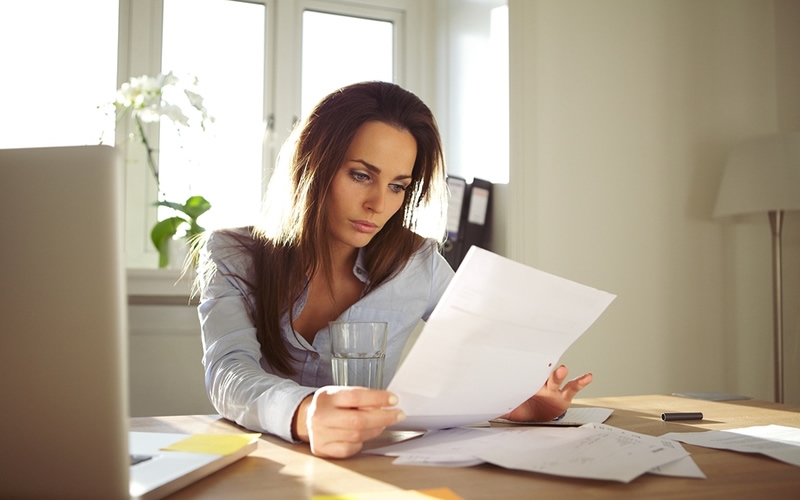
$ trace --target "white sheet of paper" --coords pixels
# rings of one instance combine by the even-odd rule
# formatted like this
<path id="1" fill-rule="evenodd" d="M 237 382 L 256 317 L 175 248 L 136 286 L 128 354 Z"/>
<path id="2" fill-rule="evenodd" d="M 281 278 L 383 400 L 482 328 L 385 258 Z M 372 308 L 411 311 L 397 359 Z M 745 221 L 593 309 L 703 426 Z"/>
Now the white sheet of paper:
<path id="1" fill-rule="evenodd" d="M 526 427 L 462 428 L 433 431 L 414 439 L 365 452 L 398 457 L 394 463 L 457 466 L 461 464 L 472 465 L 482 460 L 505 468 L 571 477 L 589 478 L 627 482 L 647 472 L 675 476 L 705 478 L 703 474 L 680 444 L 674 441 L 640 434 L 600 424 L 589 424 L 576 428 Z"/>
<path id="2" fill-rule="evenodd" d="M 568 427 L 584 425 L 590 423 L 602 423 L 606 421 L 613 412 L 613 409 L 588 407 L 586 408 L 569 408 L 563 418 L 547 422 L 531 422 L 525 421 L 521 422 L 504 419 L 494 419 L 492 422 L 515 425 L 552 426 L 563 426 Z"/>
<path id="3" fill-rule="evenodd" d="M 578 428 L 555 429 L 549 428 L 515 428 L 517 435 L 505 434 L 503 444 L 489 450 L 482 450 L 479 457 L 491 463 L 509 468 L 572 477 L 600 479 L 628 482 L 656 467 L 661 466 L 688 456 L 687 452 L 676 442 L 627 431 L 601 424 L 588 424 Z M 569 442 L 554 447 L 551 443 L 543 443 L 539 433 L 543 430 L 552 432 L 556 442 L 565 440 L 561 433 L 569 433 Z"/>
<path id="4" fill-rule="evenodd" d="M 679 433 L 675 432 L 664 434 L 662 438 L 675 440 L 694 445 L 718 449 L 726 449 L 740 452 L 753 453 L 759 453 L 789 464 L 800 466 L 800 428 L 776 425 L 765 425 L 726 430 L 716 430 L 700 432 Z"/>
<path id="5" fill-rule="evenodd" d="M 396 465 L 433 466 L 431 467 L 469 467 L 485 463 L 483 460 L 474 458 L 454 457 L 436 457 L 405 455 L 399 455 L 392 463 Z"/>
<path id="6" fill-rule="evenodd" d="M 474 459 L 477 448 L 474 445 L 476 441 L 485 437 L 484 430 L 489 428 L 461 428 L 428 431 L 424 435 L 382 447 L 368 450 L 364 453 L 380 455 L 434 458 L 442 458 L 448 460 L 455 460 Z"/>
<path id="7" fill-rule="evenodd" d="M 677 460 L 651 469 L 647 472 L 658 475 L 676 477 L 685 477 L 690 478 L 705 479 L 706 476 L 690 456 L 688 456 Z"/>
<path id="8" fill-rule="evenodd" d="M 486 421 L 507 413 L 533 395 L 544 383 L 568 347 L 588 329 L 614 299 L 614 295 L 543 272 L 477 247 L 472 246 L 415 344 L 386 389 L 398 395 L 400 407 L 408 418 L 391 429 L 422 430 L 452 427 Z"/>

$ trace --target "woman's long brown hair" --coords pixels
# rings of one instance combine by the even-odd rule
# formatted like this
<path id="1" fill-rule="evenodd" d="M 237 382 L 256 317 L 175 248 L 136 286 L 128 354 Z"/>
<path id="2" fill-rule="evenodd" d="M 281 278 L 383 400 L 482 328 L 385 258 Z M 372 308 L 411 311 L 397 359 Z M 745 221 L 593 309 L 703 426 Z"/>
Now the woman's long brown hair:
<path id="1" fill-rule="evenodd" d="M 334 176 L 345 160 L 346 153 L 359 127 L 369 121 L 379 121 L 411 134 L 417 142 L 417 154 L 412 172 L 412 181 L 405 193 L 404 204 L 365 248 L 365 265 L 370 277 L 365 294 L 383 284 L 403 268 L 425 239 L 415 232 L 424 209 L 432 209 L 427 212 L 443 219 L 446 200 L 444 160 L 440 136 L 434 117 L 429 108 L 414 94 L 394 84 L 383 82 L 365 82 L 344 87 L 323 98 L 296 132 L 290 157 L 273 175 L 267 197 L 288 193 L 288 201 L 268 211 L 267 218 L 273 224 L 251 229 L 251 237 L 235 238 L 253 258 L 253 274 L 241 277 L 251 288 L 256 299 L 249 312 L 255 324 L 262 354 L 271 368 L 288 375 L 294 373 L 293 360 L 281 336 L 280 320 L 283 315 L 291 312 L 311 277 L 320 271 L 331 279 L 332 271 L 329 231 L 326 213 L 330 188 Z"/>

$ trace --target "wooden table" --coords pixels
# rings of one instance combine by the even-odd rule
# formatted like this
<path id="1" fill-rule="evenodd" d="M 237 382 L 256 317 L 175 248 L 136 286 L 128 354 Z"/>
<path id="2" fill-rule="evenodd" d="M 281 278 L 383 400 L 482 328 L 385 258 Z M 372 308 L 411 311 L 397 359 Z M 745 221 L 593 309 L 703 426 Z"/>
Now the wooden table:
<path id="1" fill-rule="evenodd" d="M 379 492 L 414 489 L 448 488 L 465 499 L 584 498 L 615 498 L 621 496 L 636 498 L 754 498 L 767 499 L 800 498 L 800 468 L 760 455 L 683 445 L 706 475 L 707 479 L 674 478 L 646 474 L 627 484 L 608 481 L 565 478 L 503 468 L 487 464 L 466 468 L 450 468 L 392 465 L 393 458 L 360 454 L 345 460 L 328 460 L 311 456 L 307 445 L 293 445 L 271 436 L 262 436 L 256 451 L 246 458 L 176 493 L 171 499 L 193 498 L 249 498 L 308 499 L 315 495 Z M 605 424 L 640 433 L 657 436 L 671 431 L 682 432 L 726 429 L 757 425 L 777 424 L 800 428 L 800 407 L 753 400 L 715 402 L 660 395 L 576 399 L 573 406 L 593 406 L 615 409 Z M 203 416 L 142 417 L 131 419 L 131 431 L 195 433 L 234 433 L 244 431 L 239 427 L 215 415 Z M 661 412 L 701 411 L 705 415 L 702 421 L 662 422 Z M 370 448 L 383 445 L 404 436 L 400 433 L 386 433 L 368 444 Z"/>

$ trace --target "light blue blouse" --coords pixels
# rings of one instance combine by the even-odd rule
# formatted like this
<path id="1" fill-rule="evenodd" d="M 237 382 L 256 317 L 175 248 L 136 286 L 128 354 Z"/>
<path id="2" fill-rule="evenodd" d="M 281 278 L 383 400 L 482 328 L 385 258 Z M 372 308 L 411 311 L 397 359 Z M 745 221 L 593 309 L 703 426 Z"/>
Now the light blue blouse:
<path id="1" fill-rule="evenodd" d="M 288 313 L 280 321 L 282 337 L 294 361 L 297 374 L 290 376 L 275 373 L 262 357 L 255 327 L 249 316 L 246 303 L 252 303 L 254 298 L 245 283 L 231 275 L 247 276 L 252 273 L 251 258 L 244 254 L 231 236 L 216 231 L 210 237 L 201 254 L 201 262 L 212 259 L 216 269 L 202 291 L 198 309 L 203 341 L 206 390 L 213 405 L 222 416 L 252 430 L 276 435 L 288 441 L 292 441 L 291 428 L 292 418 L 301 401 L 318 388 L 332 383 L 329 330 L 326 326 L 317 333 L 312 344 L 290 329 Z M 425 243 L 396 276 L 362 297 L 340 316 L 339 320 L 388 322 L 388 335 L 383 381 L 388 384 L 395 372 L 408 337 L 421 319 L 426 320 L 443 294 L 454 273 L 432 240 Z M 356 277 L 365 283 L 369 280 L 360 251 L 353 271 Z M 305 305 L 306 295 L 298 301 L 294 312 L 296 317 Z"/>

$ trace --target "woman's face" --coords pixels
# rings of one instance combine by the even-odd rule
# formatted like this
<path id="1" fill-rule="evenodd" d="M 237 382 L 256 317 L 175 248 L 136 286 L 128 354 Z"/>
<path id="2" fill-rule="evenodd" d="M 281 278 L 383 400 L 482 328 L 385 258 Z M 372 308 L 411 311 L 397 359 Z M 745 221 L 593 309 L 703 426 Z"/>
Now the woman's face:
<path id="1" fill-rule="evenodd" d="M 345 160 L 335 175 L 331 188 L 328 210 L 328 221 L 333 244 L 353 249 L 366 246 L 403 204 L 406 189 L 412 180 L 412 173 L 417 152 L 416 141 L 409 132 L 399 130 L 382 122 L 372 121 L 363 124 L 358 130 L 346 153 Z"/>

